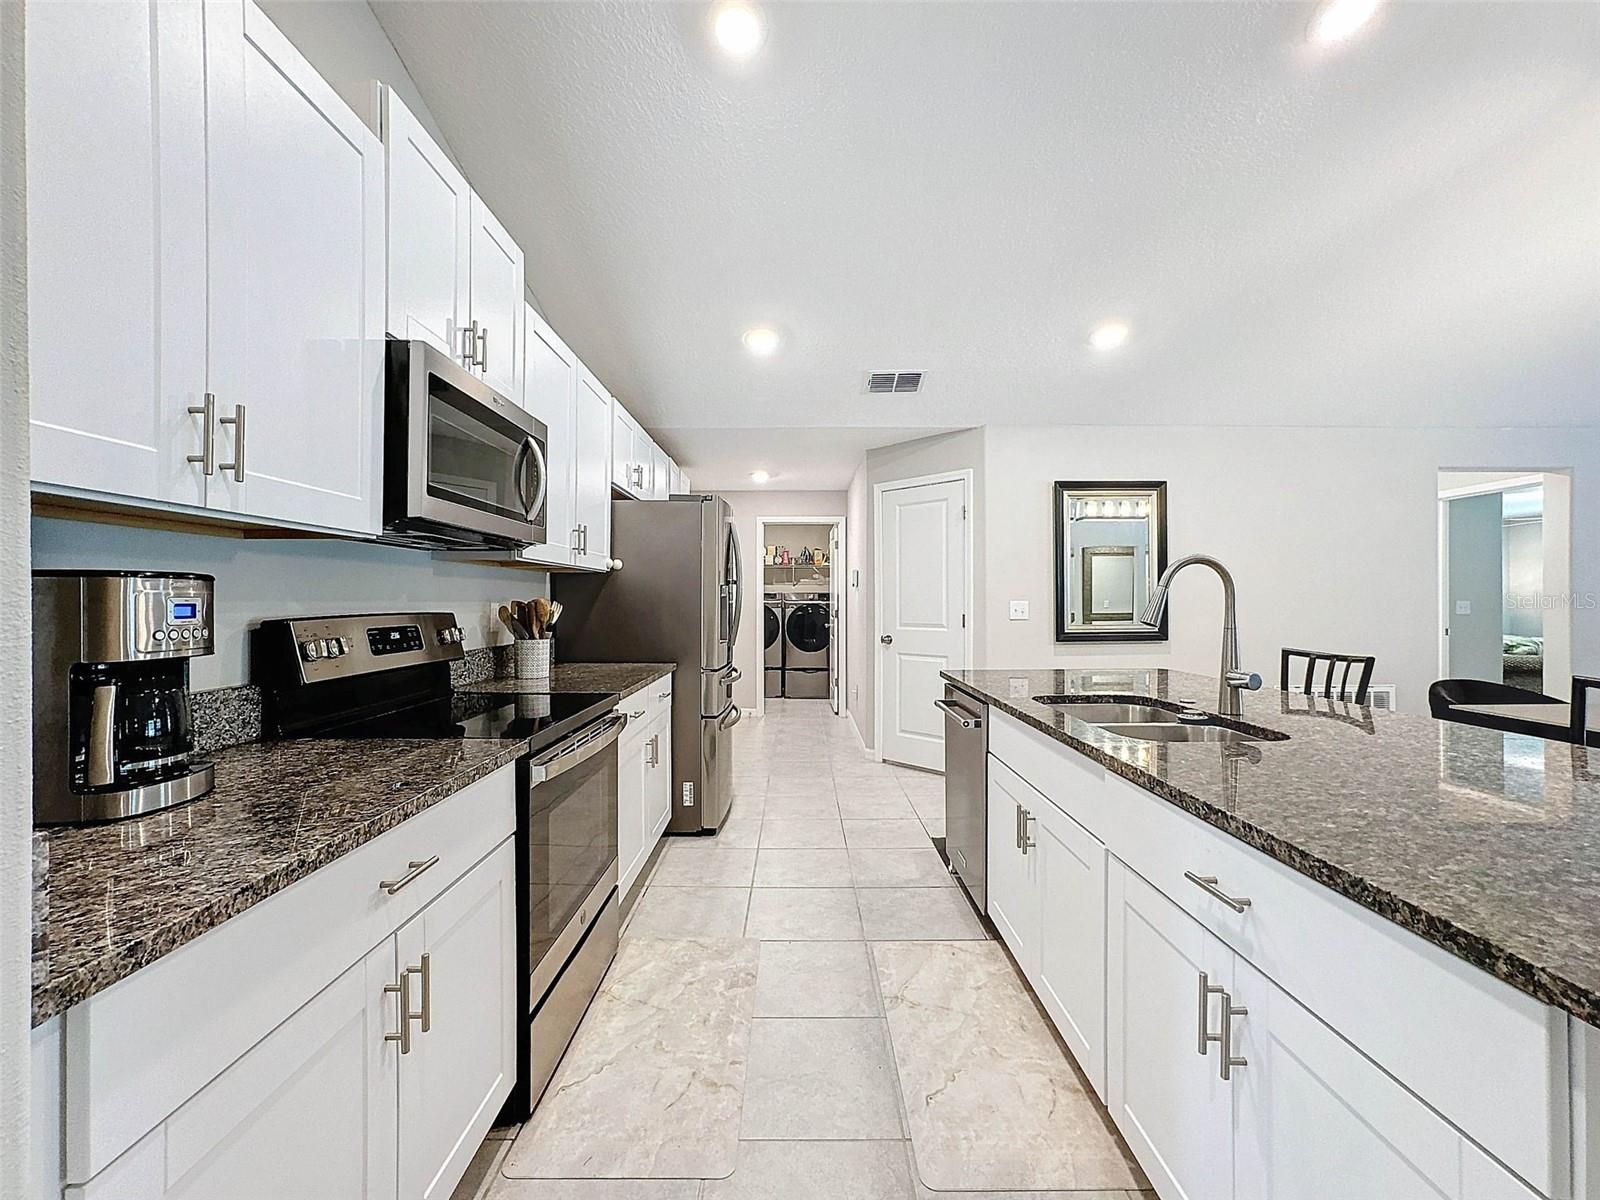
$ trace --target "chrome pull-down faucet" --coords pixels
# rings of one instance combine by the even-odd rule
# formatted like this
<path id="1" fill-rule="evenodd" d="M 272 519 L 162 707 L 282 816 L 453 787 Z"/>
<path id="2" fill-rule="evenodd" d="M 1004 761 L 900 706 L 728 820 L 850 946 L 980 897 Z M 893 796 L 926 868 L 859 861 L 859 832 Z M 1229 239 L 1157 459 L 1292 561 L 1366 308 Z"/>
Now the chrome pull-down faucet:
<path id="1" fill-rule="evenodd" d="M 1171 581 L 1180 570 L 1192 564 L 1203 564 L 1213 569 L 1222 581 L 1224 592 L 1224 613 L 1221 649 L 1221 672 L 1219 684 L 1218 713 L 1235 717 L 1240 715 L 1240 690 L 1258 690 L 1263 685 L 1259 674 L 1243 671 L 1240 666 L 1236 620 L 1235 588 L 1231 574 L 1218 560 L 1206 555 L 1191 555 L 1175 561 L 1163 572 L 1140 617 L 1141 624 L 1157 626 L 1167 603 Z"/>

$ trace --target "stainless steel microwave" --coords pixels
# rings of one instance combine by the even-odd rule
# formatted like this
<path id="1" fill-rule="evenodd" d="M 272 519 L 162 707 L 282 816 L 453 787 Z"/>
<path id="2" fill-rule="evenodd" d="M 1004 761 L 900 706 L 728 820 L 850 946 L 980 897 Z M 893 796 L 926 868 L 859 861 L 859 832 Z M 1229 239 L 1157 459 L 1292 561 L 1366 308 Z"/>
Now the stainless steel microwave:
<path id="1" fill-rule="evenodd" d="M 513 548 L 546 541 L 547 426 L 425 341 L 390 340 L 387 346 L 384 454 L 384 538 L 387 542 L 433 549 Z"/>

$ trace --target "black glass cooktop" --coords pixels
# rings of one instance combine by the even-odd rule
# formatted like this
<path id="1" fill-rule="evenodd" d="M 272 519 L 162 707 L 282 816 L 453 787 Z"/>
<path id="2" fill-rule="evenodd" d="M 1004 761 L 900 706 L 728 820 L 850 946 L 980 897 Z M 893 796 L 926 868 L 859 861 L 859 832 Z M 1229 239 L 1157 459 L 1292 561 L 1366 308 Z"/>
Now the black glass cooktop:
<path id="1" fill-rule="evenodd" d="M 618 694 L 600 692 L 515 694 L 462 692 L 324 728 L 317 735 L 339 737 L 532 739 L 536 750 L 595 720 L 617 705 Z"/>

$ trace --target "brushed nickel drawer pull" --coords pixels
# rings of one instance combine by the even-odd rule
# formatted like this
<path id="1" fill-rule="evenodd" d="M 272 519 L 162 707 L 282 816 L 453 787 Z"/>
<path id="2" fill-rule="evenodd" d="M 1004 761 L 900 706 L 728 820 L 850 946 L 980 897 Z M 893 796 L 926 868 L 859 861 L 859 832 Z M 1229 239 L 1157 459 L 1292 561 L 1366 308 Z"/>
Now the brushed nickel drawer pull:
<path id="1" fill-rule="evenodd" d="M 1184 877 L 1209 895 L 1225 904 L 1236 912 L 1242 914 L 1250 907 L 1252 902 L 1249 898 L 1231 896 L 1221 890 L 1216 876 L 1202 876 L 1190 871 L 1184 871 Z"/>
<path id="2" fill-rule="evenodd" d="M 1231 995 L 1225 991 L 1221 992 L 1221 1022 L 1219 1034 L 1220 1048 L 1220 1078 L 1224 1081 L 1231 1081 L 1233 1069 L 1248 1066 L 1248 1059 L 1242 1056 L 1235 1056 L 1233 1052 L 1232 1019 L 1236 1016 L 1246 1016 L 1249 1012 L 1245 1006 L 1233 1006 Z"/>
<path id="3" fill-rule="evenodd" d="M 244 483 L 246 475 L 246 406 L 242 404 L 235 404 L 233 417 L 218 417 L 218 425 L 232 425 L 234 429 L 234 458 L 232 462 L 217 464 L 219 470 L 232 472 L 235 482 Z"/>
<path id="4" fill-rule="evenodd" d="M 1021 850 L 1025 857 L 1030 849 L 1036 847 L 1036 841 L 1029 832 L 1029 823 L 1037 820 L 1032 813 L 1024 808 L 1022 812 L 1021 835 Z"/>
<path id="5" fill-rule="evenodd" d="M 383 994 L 396 994 L 398 998 L 397 1011 L 399 1028 L 397 1033 L 384 1033 L 384 1041 L 389 1042 L 399 1042 L 401 1055 L 409 1054 L 411 1050 L 411 1039 L 410 1030 L 412 1016 L 410 998 L 410 969 L 401 972 L 398 983 L 383 986 Z"/>
<path id="6" fill-rule="evenodd" d="M 421 1033 L 428 1033 L 431 1029 L 431 955 L 425 952 L 421 957 L 418 971 L 421 981 L 421 1005 L 419 1015 Z"/>
<path id="7" fill-rule="evenodd" d="M 203 406 L 187 406 L 187 413 L 202 417 L 202 452 L 198 455 L 188 455 L 185 460 L 190 463 L 197 463 L 201 465 L 203 475 L 208 477 L 214 474 L 216 469 L 215 456 L 215 394 L 206 391 Z"/>
<path id="8" fill-rule="evenodd" d="M 1209 1043 L 1222 1041 L 1222 1034 L 1210 1034 L 1208 1027 L 1209 1002 L 1212 995 L 1224 993 L 1224 988 L 1211 984 L 1207 972 L 1199 972 L 1197 1052 L 1202 1057 L 1207 1056 Z"/>
<path id="9" fill-rule="evenodd" d="M 408 862 L 408 872 L 398 880 L 391 880 L 381 881 L 380 886 L 386 893 L 393 895 L 416 880 L 424 872 L 439 862 L 439 855 L 434 855 L 425 860 L 413 860 Z"/>

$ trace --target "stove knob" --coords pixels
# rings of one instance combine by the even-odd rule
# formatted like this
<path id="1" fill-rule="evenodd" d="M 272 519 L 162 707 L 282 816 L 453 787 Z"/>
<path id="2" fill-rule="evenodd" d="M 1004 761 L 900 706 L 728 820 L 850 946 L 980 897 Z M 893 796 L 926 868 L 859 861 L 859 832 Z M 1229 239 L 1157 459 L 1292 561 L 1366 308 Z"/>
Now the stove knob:
<path id="1" fill-rule="evenodd" d="M 304 660 L 310 662 L 320 660 L 324 655 L 325 646 L 321 639 L 308 639 L 300 644 L 301 655 Z"/>
<path id="2" fill-rule="evenodd" d="M 324 640 L 324 655 L 330 659 L 343 657 L 345 650 L 343 638 L 333 637 Z"/>

